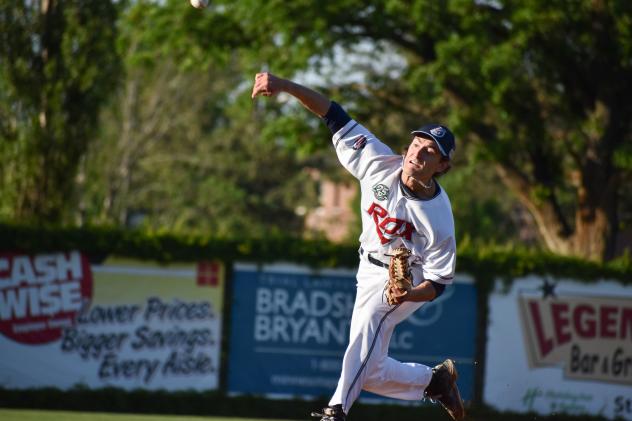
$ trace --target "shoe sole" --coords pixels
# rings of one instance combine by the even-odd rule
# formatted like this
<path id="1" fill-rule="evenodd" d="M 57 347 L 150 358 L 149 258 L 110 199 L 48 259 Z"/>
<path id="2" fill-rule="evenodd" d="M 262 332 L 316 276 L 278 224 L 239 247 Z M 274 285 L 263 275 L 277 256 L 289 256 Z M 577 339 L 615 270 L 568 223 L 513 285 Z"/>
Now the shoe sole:
<path id="1" fill-rule="evenodd" d="M 451 417 L 455 420 L 460 420 L 465 417 L 465 413 L 462 401 L 458 387 L 456 381 L 458 378 L 458 373 L 455 365 L 453 360 L 447 359 L 444 363 L 451 377 L 451 383 L 452 387 L 456 394 L 457 399 L 459 404 L 458 413 L 455 413 L 441 402 L 441 404 L 446 410 Z"/>

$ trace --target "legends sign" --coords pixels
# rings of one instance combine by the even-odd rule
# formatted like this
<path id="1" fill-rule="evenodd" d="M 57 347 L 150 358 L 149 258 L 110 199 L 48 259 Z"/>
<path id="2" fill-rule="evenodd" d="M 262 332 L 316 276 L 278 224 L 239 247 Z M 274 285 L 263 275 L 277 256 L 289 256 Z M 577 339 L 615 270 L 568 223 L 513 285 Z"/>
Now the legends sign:
<path id="1" fill-rule="evenodd" d="M 563 296 L 552 299 L 521 295 L 519 301 L 521 318 L 528 345 L 529 362 L 531 367 L 538 367 L 560 365 L 564 367 L 564 373 L 567 378 L 582 380 L 593 380 L 632 385 L 632 303 L 630 299 L 602 297 Z"/>
<path id="2" fill-rule="evenodd" d="M 553 416 L 562 413 L 579 417 L 592 416 L 632 421 L 632 397 L 630 385 L 632 377 L 632 286 L 611 280 L 601 279 L 588 282 L 532 275 L 512 280 L 511 285 L 498 279 L 489 295 L 486 352 L 483 398 L 484 403 L 497 410 Z"/>

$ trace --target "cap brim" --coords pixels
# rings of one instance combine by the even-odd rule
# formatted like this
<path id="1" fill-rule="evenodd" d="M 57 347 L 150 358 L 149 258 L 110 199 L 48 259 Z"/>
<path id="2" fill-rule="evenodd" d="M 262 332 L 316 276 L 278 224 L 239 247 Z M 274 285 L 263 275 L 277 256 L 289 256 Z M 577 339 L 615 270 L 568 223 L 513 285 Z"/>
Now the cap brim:
<path id="1" fill-rule="evenodd" d="M 445 151 L 436 137 L 429 132 L 419 130 L 415 130 L 410 133 L 414 135 L 417 134 L 423 134 L 429 137 L 434 140 L 438 147 L 442 155 L 442 156 L 450 158 L 449 157 L 449 156 Z"/>

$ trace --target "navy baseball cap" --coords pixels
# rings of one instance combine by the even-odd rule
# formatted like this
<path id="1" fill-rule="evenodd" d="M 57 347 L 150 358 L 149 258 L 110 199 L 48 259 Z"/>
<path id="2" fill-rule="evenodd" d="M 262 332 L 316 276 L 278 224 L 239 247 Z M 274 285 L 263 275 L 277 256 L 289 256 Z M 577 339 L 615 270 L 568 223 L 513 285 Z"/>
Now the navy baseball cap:
<path id="1" fill-rule="evenodd" d="M 443 156 L 452 159 L 456 147 L 455 142 L 455 138 L 452 132 L 445 126 L 437 124 L 428 124 L 410 133 L 416 135 L 422 134 L 434 140 Z"/>

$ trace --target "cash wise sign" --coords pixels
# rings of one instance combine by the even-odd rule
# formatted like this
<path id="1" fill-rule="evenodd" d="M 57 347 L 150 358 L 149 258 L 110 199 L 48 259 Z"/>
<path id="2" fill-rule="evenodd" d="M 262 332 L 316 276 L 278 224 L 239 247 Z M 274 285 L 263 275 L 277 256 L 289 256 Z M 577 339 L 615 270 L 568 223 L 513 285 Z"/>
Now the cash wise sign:
<path id="1" fill-rule="evenodd" d="M 520 312 L 528 350 L 530 367 L 555 366 L 564 366 L 564 376 L 570 379 L 599 381 L 603 382 L 632 385 L 632 299 L 623 297 L 568 296 L 543 298 L 539 297 L 519 296 Z"/>
<path id="2" fill-rule="evenodd" d="M 0 333 L 17 342 L 28 344 L 45 344 L 61 338 L 63 329 L 74 326 L 77 316 L 83 307 L 88 305 L 92 297 L 92 275 L 88 259 L 77 251 L 64 253 L 29 255 L 6 253 L 0 254 Z"/>

